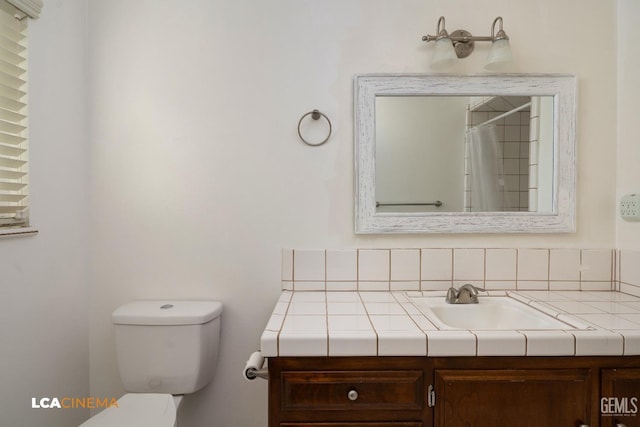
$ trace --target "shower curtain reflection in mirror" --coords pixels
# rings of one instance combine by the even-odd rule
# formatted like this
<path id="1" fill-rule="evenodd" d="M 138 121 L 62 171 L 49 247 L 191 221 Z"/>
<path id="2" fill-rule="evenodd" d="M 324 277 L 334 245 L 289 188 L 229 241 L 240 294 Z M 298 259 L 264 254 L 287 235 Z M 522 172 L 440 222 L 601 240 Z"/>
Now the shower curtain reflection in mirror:
<path id="1" fill-rule="evenodd" d="M 472 212 L 508 211 L 512 209 L 508 197 L 504 197 L 508 194 L 502 163 L 503 156 L 496 132 L 496 125 L 482 125 L 470 127 L 467 133 L 468 141 L 467 145 L 469 162 L 468 181 L 468 206 Z"/>

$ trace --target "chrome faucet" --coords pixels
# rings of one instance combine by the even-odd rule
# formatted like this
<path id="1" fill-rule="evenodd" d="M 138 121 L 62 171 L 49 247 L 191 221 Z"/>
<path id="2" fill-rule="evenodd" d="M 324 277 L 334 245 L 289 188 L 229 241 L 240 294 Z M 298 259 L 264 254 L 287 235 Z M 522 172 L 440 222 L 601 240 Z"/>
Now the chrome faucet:
<path id="1" fill-rule="evenodd" d="M 455 289 L 453 286 L 448 289 L 446 297 L 446 302 L 450 304 L 478 304 L 478 291 L 485 291 L 470 284 L 466 284 L 461 286 L 459 290 Z"/>

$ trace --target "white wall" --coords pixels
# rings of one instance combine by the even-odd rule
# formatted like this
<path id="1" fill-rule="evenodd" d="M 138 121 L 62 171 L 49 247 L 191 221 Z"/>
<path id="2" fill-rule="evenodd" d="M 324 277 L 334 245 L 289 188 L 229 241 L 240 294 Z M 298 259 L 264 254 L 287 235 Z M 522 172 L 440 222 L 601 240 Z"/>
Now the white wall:
<path id="1" fill-rule="evenodd" d="M 638 30 L 631 25 L 640 12 L 635 1 L 604 2 L 596 0 L 543 0 L 535 2 L 510 2 L 506 0 L 401 0 L 336 0 L 319 3 L 308 0 L 251 1 L 247 0 L 111 0 L 47 0 L 41 19 L 31 22 L 30 84 L 32 221 L 41 231 L 37 237 L 0 239 L 0 339 L 9 345 L 0 346 L 0 421 L 11 426 L 76 426 L 87 414 L 82 410 L 47 411 L 30 409 L 31 396 L 87 396 L 90 372 L 92 396 L 110 396 L 122 393 L 115 364 L 110 313 L 118 304 L 138 297 L 211 297 L 225 302 L 221 360 L 214 385 L 186 400 L 183 420 L 190 426 L 266 426 L 266 383 L 241 381 L 239 372 L 248 354 L 258 347 L 258 339 L 280 287 L 280 247 L 614 247 L 616 226 L 618 247 L 637 247 L 638 226 L 615 220 L 615 173 L 616 162 L 615 141 L 619 131 L 618 195 L 638 190 L 637 147 L 633 123 L 638 93 L 638 59 L 632 54 Z M 420 35 L 434 32 L 438 16 L 446 15 L 450 31 L 461 27 L 485 36 L 495 15 L 503 15 L 516 60 L 507 71 L 576 73 L 579 78 L 578 233 L 566 235 L 354 236 L 353 225 L 352 74 L 367 72 L 429 72 L 428 63 L 433 46 L 420 43 Z M 324 111 L 334 122 L 334 137 L 322 148 L 310 148 L 298 142 L 295 127 L 300 116 L 315 107 Z M 477 52 L 449 71 L 479 73 L 489 46 L 478 43 Z M 616 73 L 615 39 L 600 36 L 614 31 L 618 18 L 619 59 Z M 91 115 L 86 111 L 85 96 L 91 96 Z M 62 193 L 59 182 L 72 186 L 72 191 Z M 88 208 L 94 213 L 87 225 Z"/>
<path id="2" fill-rule="evenodd" d="M 116 370 L 110 312 L 118 305 L 134 298 L 216 298 L 224 302 L 222 348 L 218 374 L 210 388 L 186 399 L 183 419 L 189 427 L 218 426 L 266 427 L 266 382 L 244 383 L 239 373 L 248 355 L 259 346 L 259 337 L 280 289 L 280 248 L 407 247 L 615 247 L 615 175 L 602 172 L 615 169 L 616 101 L 615 39 L 601 35 L 615 31 L 616 3 L 597 0 L 544 0 L 523 3 L 504 0 L 404 0 L 391 2 L 387 0 L 280 0 L 267 2 L 244 0 L 110 0 L 89 0 L 91 132 L 91 266 L 90 335 L 92 396 L 122 393 Z M 516 60 L 507 71 L 573 73 L 579 77 L 578 138 L 578 232 L 574 234 L 530 235 L 354 236 L 353 231 L 353 160 L 352 75 L 367 72 L 427 72 L 433 45 L 420 42 L 421 35 L 435 32 L 438 17 L 445 14 L 450 31 L 461 27 L 477 35 L 488 35 L 493 18 L 502 14 Z M 335 126 L 332 139 L 320 148 L 307 147 L 297 139 L 296 124 L 301 116 L 315 107 L 328 115 Z M 476 53 L 449 71 L 479 74 L 490 46 L 479 42 Z"/>
<path id="3" fill-rule="evenodd" d="M 42 426 L 65 427 L 78 425 L 87 415 L 87 409 L 31 409 L 31 399 L 46 397 L 86 397 L 89 392 L 89 363 L 87 295 L 88 238 L 87 167 L 88 153 L 87 134 L 85 45 L 86 35 L 86 5 L 84 0 L 47 1 L 41 18 L 29 23 L 29 59 L 30 187 L 31 223 L 41 231 L 36 237 L 0 238 L 0 425 L 22 427 Z"/>
<path id="4" fill-rule="evenodd" d="M 618 84 L 617 103 L 618 115 L 617 119 L 618 127 L 617 190 L 617 202 L 625 194 L 640 192 L 640 169 L 637 164 L 640 160 L 640 149 L 638 127 L 638 117 L 640 94 L 640 57 L 638 56 L 637 41 L 640 36 L 640 28 L 637 23 L 640 18 L 640 3 L 633 0 L 618 0 L 618 23 L 617 30 L 618 48 L 617 71 Z M 623 221 L 619 215 L 619 209 L 614 206 L 617 220 L 617 247 L 621 249 L 628 249 L 635 250 L 639 249 L 640 233 L 640 223 Z"/>

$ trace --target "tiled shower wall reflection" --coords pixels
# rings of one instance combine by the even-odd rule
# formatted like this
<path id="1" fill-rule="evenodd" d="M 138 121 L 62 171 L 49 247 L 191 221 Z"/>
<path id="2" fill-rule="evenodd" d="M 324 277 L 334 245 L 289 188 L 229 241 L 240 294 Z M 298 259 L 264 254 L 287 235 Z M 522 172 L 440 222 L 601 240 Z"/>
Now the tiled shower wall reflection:
<path id="1" fill-rule="evenodd" d="M 501 211 L 529 211 L 530 167 L 530 143 L 535 133 L 530 131 L 530 124 L 538 122 L 532 122 L 532 109 L 528 109 L 516 112 L 494 122 L 499 151 L 499 161 L 503 175 L 504 185 L 501 189 L 502 202 Z M 500 97 L 476 97 L 476 103 L 469 106 L 467 113 L 467 127 L 473 127 L 502 115 L 515 107 L 506 101 L 500 102 Z M 471 179 L 470 142 L 468 138 L 465 142 L 465 194 L 464 207 L 465 211 L 473 211 L 474 197 L 470 181 Z M 524 97 L 509 97 L 513 102 Z M 524 98 L 521 103 L 525 102 L 529 98 Z"/>
<path id="2" fill-rule="evenodd" d="M 610 249 L 570 249 L 458 248 L 430 249 L 403 249 L 283 250 L 282 265 L 282 290 L 311 290 L 345 291 L 444 290 L 450 287 L 468 283 L 490 290 L 583 290 L 590 291 L 619 289 L 623 291 L 631 290 L 640 293 L 640 252 L 628 254 Z M 635 268 L 639 268 L 636 274 L 622 273 L 622 268 Z M 617 259 L 620 255 L 623 263 L 617 267 Z"/>

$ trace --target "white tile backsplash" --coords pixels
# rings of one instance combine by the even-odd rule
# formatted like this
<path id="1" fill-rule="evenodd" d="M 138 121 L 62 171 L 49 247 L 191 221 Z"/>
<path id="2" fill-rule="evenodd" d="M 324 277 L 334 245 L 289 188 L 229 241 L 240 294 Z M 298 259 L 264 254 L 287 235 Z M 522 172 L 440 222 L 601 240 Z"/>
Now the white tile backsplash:
<path id="1" fill-rule="evenodd" d="M 580 278 L 581 258 L 581 252 L 577 249 L 551 249 L 549 257 L 549 279 L 552 281 L 570 281 L 579 282 Z"/>
<path id="2" fill-rule="evenodd" d="M 570 281 L 565 280 L 559 281 L 549 280 L 549 289 L 553 291 L 556 290 L 580 290 L 581 288 L 580 280 Z"/>
<path id="3" fill-rule="evenodd" d="M 613 285 L 612 281 L 599 282 L 591 281 L 581 281 L 581 290 L 586 291 L 608 291 L 613 290 L 612 284 Z"/>
<path id="4" fill-rule="evenodd" d="M 420 251 L 417 249 L 391 249 L 390 274 L 391 281 L 419 281 L 420 277 Z"/>
<path id="5" fill-rule="evenodd" d="M 422 249 L 421 264 L 421 281 L 451 281 L 453 277 L 453 269 L 452 265 L 453 259 L 453 249 Z"/>
<path id="6" fill-rule="evenodd" d="M 533 281 L 548 280 L 549 276 L 549 250 L 533 249 L 518 249 L 517 272 L 517 281 Z"/>
<path id="7" fill-rule="evenodd" d="M 295 250 L 293 255 L 294 259 L 293 268 L 293 277 L 294 281 L 325 281 L 325 250 Z"/>
<path id="8" fill-rule="evenodd" d="M 453 280 L 468 281 L 476 282 L 480 281 L 484 282 L 485 274 L 485 268 L 484 249 L 454 249 L 453 254 Z M 482 288 L 483 283 L 476 283 Z"/>
<path id="9" fill-rule="evenodd" d="M 311 291 L 414 291 L 442 290 L 469 282 L 490 290 L 516 290 L 607 291 L 618 289 L 626 293 L 640 296 L 640 251 L 616 251 L 609 249 L 546 249 L 512 248 L 396 248 L 388 249 L 299 250 L 282 249 L 282 290 Z M 619 277 L 614 277 L 613 271 L 620 271 Z"/>
<path id="10" fill-rule="evenodd" d="M 620 266 L 618 266 L 620 274 L 618 286 L 621 292 L 632 294 L 630 295 L 640 296 L 640 251 L 620 250 L 617 257 Z"/>
<path id="11" fill-rule="evenodd" d="M 391 291 L 415 291 L 420 290 L 420 281 L 391 281 L 389 287 Z"/>
<path id="12" fill-rule="evenodd" d="M 517 290 L 524 290 L 535 291 L 539 290 L 541 291 L 545 290 L 549 290 L 549 282 L 541 280 L 537 281 L 518 280 L 517 285 Z"/>
<path id="13" fill-rule="evenodd" d="M 486 280 L 484 289 L 489 290 L 516 290 L 516 280 L 498 281 L 490 280 Z"/>
<path id="14" fill-rule="evenodd" d="M 613 251 L 609 250 L 596 250 L 591 249 L 587 250 L 583 250 L 581 256 L 581 281 L 594 281 L 603 282 L 612 280 L 612 261 Z"/>
<path id="15" fill-rule="evenodd" d="M 294 251 L 291 249 L 282 249 L 282 261 L 281 270 L 282 268 L 281 277 L 282 281 L 293 281 L 293 255 Z"/>
<path id="16" fill-rule="evenodd" d="M 486 249 L 486 281 L 511 281 L 515 282 L 516 278 L 516 249 Z"/>
<path id="17" fill-rule="evenodd" d="M 359 250 L 358 261 L 358 281 L 389 281 L 390 277 L 390 250 L 372 250 L 365 249 Z"/>
<path id="18" fill-rule="evenodd" d="M 295 303 L 304 302 L 326 302 L 326 294 L 318 293 L 296 293 L 292 296 L 291 301 Z"/>
<path id="19" fill-rule="evenodd" d="M 380 281 L 358 281 L 358 291 L 390 291 L 390 284 L 387 280 L 386 282 Z"/>
<path id="20" fill-rule="evenodd" d="M 420 284 L 421 290 L 445 290 L 445 291 L 452 286 L 452 281 L 450 280 L 444 280 L 440 281 L 434 280 L 436 281 L 433 280 L 429 281 L 422 281 Z"/>
<path id="21" fill-rule="evenodd" d="M 341 281 L 326 281 L 326 291 L 354 291 L 358 290 L 358 281 L 349 281 L 345 282 Z"/>
<path id="22" fill-rule="evenodd" d="M 357 281 L 358 268 L 357 250 L 328 250 L 326 254 L 326 277 L 327 281 Z"/>
<path id="23" fill-rule="evenodd" d="M 325 290 L 326 286 L 325 281 L 294 281 L 293 284 L 293 290 L 298 291 L 320 291 Z"/>

